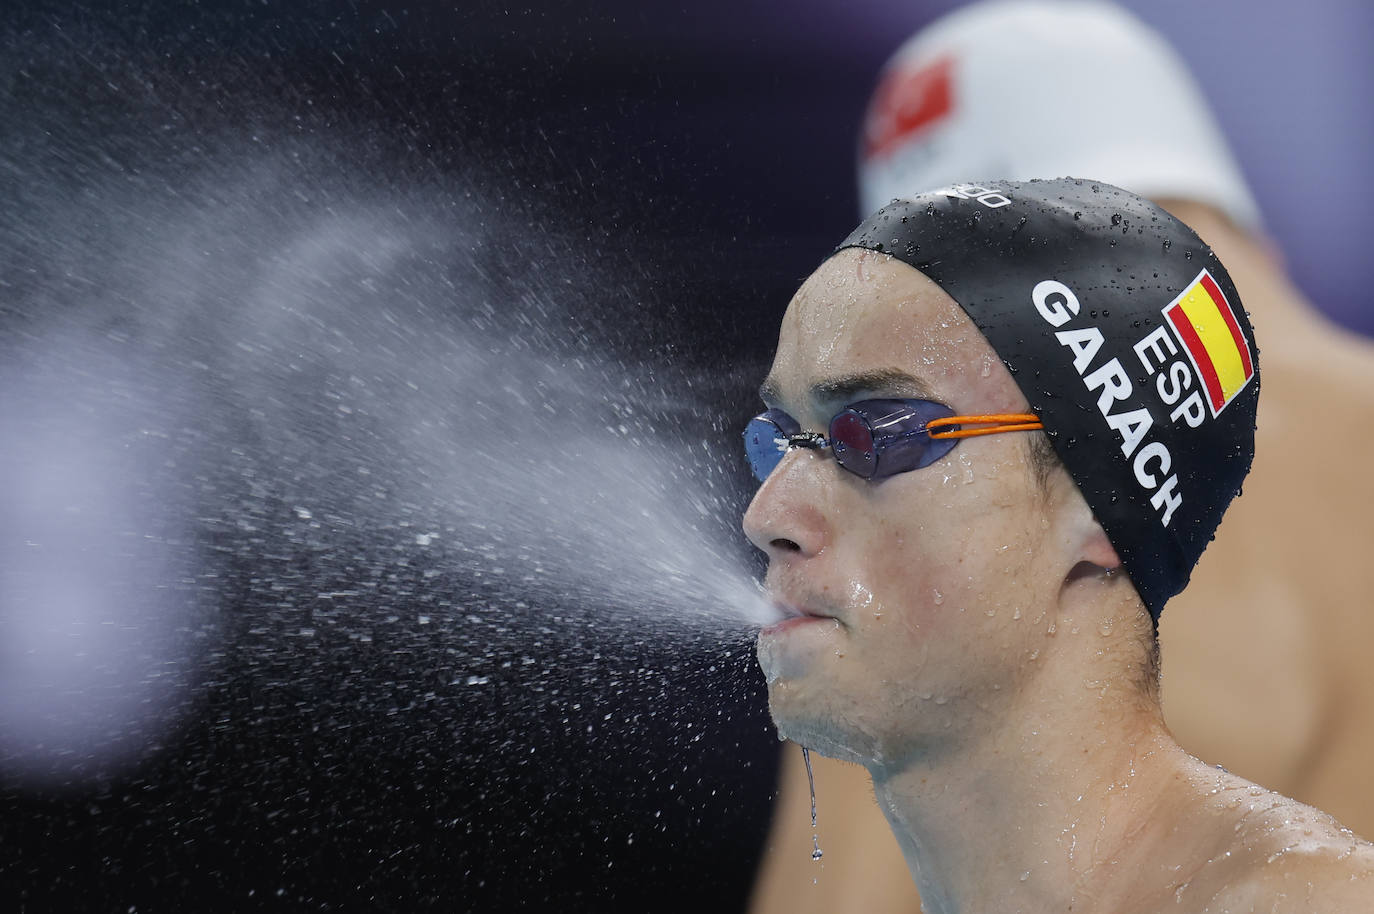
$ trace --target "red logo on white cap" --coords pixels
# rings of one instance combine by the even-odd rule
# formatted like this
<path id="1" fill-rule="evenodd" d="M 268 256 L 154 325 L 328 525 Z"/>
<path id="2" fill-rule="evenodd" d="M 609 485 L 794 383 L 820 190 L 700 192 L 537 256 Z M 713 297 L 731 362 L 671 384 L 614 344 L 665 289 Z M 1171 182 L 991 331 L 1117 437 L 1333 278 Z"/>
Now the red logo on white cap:
<path id="1" fill-rule="evenodd" d="M 944 56 L 919 67 L 900 64 L 889 70 L 880 82 L 867 111 L 864 128 L 863 156 L 865 160 L 887 155 L 897 146 L 945 119 L 953 110 L 952 72 L 954 61 L 952 56 Z"/>

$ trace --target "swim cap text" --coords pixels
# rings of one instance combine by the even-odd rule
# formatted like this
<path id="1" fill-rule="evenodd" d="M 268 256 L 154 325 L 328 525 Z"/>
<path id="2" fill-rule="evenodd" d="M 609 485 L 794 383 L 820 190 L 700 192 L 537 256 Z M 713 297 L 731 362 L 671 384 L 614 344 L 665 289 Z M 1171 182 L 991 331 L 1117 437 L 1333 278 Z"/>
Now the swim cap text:
<path id="1" fill-rule="evenodd" d="M 1119 437 L 1121 453 L 1131 462 L 1134 479 L 1143 490 L 1151 493 L 1150 503 L 1159 516 L 1161 524 L 1167 527 L 1185 499 L 1178 491 L 1178 474 L 1170 473 L 1173 457 L 1164 442 L 1149 439 L 1156 420 L 1148 407 L 1139 402 L 1131 378 L 1117 356 L 1100 362 L 1099 356 L 1106 338 L 1096 325 L 1073 326 L 1081 314 L 1081 304 L 1074 291 L 1057 280 L 1045 280 L 1035 284 L 1030 298 L 1039 315 L 1055 330 L 1055 339 L 1066 349 L 1074 369 L 1089 392 L 1095 394 L 1095 404 L 1106 423 Z M 1163 403 L 1174 407 L 1169 420 L 1175 424 L 1181 419 L 1193 428 L 1202 421 L 1204 404 L 1196 389 L 1184 397 L 1193 384 L 1192 374 L 1182 360 L 1173 360 L 1165 367 L 1166 357 L 1179 354 L 1167 332 L 1161 326 L 1132 347 L 1149 376 L 1157 375 L 1155 390 Z"/>

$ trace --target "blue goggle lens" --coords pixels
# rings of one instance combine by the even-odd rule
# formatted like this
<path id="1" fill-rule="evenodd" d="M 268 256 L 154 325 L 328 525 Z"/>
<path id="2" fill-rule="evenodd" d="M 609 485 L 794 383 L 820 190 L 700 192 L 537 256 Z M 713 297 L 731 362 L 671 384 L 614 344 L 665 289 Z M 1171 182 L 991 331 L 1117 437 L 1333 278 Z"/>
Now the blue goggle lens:
<path id="1" fill-rule="evenodd" d="M 770 409 L 751 420 L 746 427 L 744 437 L 746 454 L 755 477 L 760 481 L 765 480 L 782 460 L 789 447 L 789 436 L 799 430 L 798 424 L 782 410 Z"/>

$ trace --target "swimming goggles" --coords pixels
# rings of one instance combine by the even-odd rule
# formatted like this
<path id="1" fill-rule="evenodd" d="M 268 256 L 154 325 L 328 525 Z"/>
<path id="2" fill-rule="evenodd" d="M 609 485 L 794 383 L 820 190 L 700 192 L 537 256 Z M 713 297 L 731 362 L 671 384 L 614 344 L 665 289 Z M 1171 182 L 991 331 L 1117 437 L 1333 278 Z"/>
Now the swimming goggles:
<path id="1" fill-rule="evenodd" d="M 1040 419 L 1033 414 L 957 415 L 946 405 L 924 399 L 872 399 L 853 403 L 834 416 L 829 423 L 828 436 L 801 431 L 799 423 L 784 411 L 772 407 L 749 421 L 744 433 L 746 453 L 755 476 L 763 482 L 792 447 L 831 451 L 841 468 L 871 481 L 927 466 L 949 453 L 961 438 L 1006 432 L 1043 429 Z"/>

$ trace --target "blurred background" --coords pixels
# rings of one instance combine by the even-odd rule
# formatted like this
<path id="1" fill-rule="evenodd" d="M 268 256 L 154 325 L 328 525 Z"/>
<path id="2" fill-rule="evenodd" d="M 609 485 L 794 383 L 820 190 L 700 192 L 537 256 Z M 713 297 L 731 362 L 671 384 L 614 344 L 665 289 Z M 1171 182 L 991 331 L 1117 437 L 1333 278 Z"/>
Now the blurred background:
<path id="1" fill-rule="evenodd" d="M 853 162 L 859 121 L 883 61 L 911 33 L 957 2 L 437 3 L 334 2 L 19 3 L 6 8 L 0 67 L 0 512 L 0 894 L 9 910 L 500 910 L 558 904 L 564 910 L 742 910 L 767 826 L 777 753 L 745 623 L 724 617 L 680 625 L 601 605 L 595 582 L 523 584 L 505 568 L 538 517 L 482 538 L 443 510 L 441 466 L 464 446 L 499 452 L 517 407 L 475 417 L 453 406 L 471 390 L 536 389 L 571 417 L 612 410 L 620 435 L 665 441 L 706 491 L 700 530 L 747 572 L 751 559 L 734 526 L 750 487 L 735 459 L 736 432 L 771 352 L 775 323 L 796 285 L 859 220 Z M 1178 46 L 1214 105 L 1295 280 L 1335 323 L 1374 334 L 1364 236 L 1374 191 L 1364 171 L 1374 158 L 1374 9 L 1358 0 L 1288 4 L 1125 2 Z M 434 529 L 458 537 L 461 548 L 433 559 Z M 702 596 L 689 575 L 662 612 Z M 406 436 L 435 417 L 453 441 Z M 455 359 L 477 367 L 463 384 L 449 377 Z M 391 377 L 379 353 L 414 370 Z"/>

